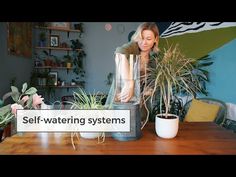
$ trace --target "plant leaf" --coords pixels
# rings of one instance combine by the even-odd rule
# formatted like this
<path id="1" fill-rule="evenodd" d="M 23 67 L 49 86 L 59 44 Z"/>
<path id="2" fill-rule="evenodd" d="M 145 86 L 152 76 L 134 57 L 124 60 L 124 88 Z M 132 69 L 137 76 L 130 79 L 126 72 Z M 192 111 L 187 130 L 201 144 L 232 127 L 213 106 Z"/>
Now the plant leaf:
<path id="1" fill-rule="evenodd" d="M 11 96 L 13 100 L 17 103 L 19 99 L 20 93 L 18 92 L 12 92 Z"/>
<path id="2" fill-rule="evenodd" d="M 5 106 L 0 108 L 0 116 L 3 116 L 4 115 L 11 110 L 11 104 L 9 104 Z"/>
<path id="3" fill-rule="evenodd" d="M 22 92 L 23 94 L 26 90 L 27 88 L 27 83 L 24 83 L 22 87 Z"/>
<path id="4" fill-rule="evenodd" d="M 13 92 L 19 92 L 17 87 L 13 86 L 11 86 L 12 93 Z"/>
<path id="5" fill-rule="evenodd" d="M 28 100 L 27 103 L 26 107 L 30 109 L 31 107 L 30 106 L 32 105 L 33 99 L 33 95 L 31 95 Z"/>
<path id="6" fill-rule="evenodd" d="M 33 87 L 29 88 L 25 93 L 25 94 L 32 95 L 36 93 L 37 91 L 37 89 Z"/>

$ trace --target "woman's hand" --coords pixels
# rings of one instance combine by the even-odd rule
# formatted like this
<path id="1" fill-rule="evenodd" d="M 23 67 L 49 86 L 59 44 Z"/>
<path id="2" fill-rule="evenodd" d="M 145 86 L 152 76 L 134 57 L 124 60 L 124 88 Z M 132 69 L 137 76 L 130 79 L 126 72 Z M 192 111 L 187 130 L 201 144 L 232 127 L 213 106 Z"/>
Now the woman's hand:
<path id="1" fill-rule="evenodd" d="M 125 82 L 124 86 L 119 94 L 117 94 L 117 99 L 121 102 L 128 102 L 134 95 L 134 80 L 129 80 Z"/>

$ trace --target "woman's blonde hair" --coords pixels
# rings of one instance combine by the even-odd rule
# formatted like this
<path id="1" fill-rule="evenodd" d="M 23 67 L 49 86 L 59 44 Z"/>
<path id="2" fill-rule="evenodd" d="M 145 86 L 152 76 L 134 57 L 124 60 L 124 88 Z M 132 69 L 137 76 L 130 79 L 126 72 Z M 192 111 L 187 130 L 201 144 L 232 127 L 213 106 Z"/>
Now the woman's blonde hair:
<path id="1" fill-rule="evenodd" d="M 141 40 L 142 40 L 142 32 L 145 30 L 151 30 L 153 32 L 156 39 L 156 40 L 152 49 L 154 53 L 159 51 L 158 45 L 159 39 L 159 30 L 156 24 L 157 23 L 151 22 L 145 22 L 141 24 L 140 24 L 137 29 L 135 33 L 133 35 L 131 39 L 133 41 L 137 42 Z"/>

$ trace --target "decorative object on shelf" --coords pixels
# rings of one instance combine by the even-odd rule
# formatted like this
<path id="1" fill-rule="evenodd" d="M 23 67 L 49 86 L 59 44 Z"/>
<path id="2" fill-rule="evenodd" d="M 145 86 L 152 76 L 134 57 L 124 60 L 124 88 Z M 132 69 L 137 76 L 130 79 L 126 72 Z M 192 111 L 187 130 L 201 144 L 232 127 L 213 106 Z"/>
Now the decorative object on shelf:
<path id="1" fill-rule="evenodd" d="M 60 42 L 60 47 L 63 48 L 68 48 L 68 44 L 66 42 L 62 42 L 61 44 Z"/>
<path id="2" fill-rule="evenodd" d="M 122 24 L 118 24 L 117 27 L 117 31 L 119 34 L 123 34 L 125 31 L 125 26 Z"/>
<path id="3" fill-rule="evenodd" d="M 8 37 L 7 44 L 8 54 L 13 55 L 20 56 L 28 58 L 32 58 L 32 23 L 30 22 L 8 22 L 7 25 Z"/>
<path id="4" fill-rule="evenodd" d="M 46 47 L 46 32 L 45 31 L 41 31 L 39 35 L 39 47 Z"/>
<path id="5" fill-rule="evenodd" d="M 59 47 L 59 35 L 50 35 L 50 47 Z"/>
<path id="6" fill-rule="evenodd" d="M 112 25 L 110 23 L 106 23 L 104 27 L 106 31 L 111 31 L 112 29 Z"/>
<path id="7" fill-rule="evenodd" d="M 56 71 L 52 71 L 50 72 L 49 73 L 49 81 L 48 85 L 52 85 L 57 86 L 58 77 L 58 73 Z"/>
<path id="8" fill-rule="evenodd" d="M 72 62 L 73 64 L 72 57 L 69 55 L 64 55 L 63 59 L 64 57 L 65 60 L 66 66 L 69 70 L 72 66 Z"/>
<path id="9" fill-rule="evenodd" d="M 62 29 L 69 30 L 70 28 L 70 22 L 51 22 L 50 26 L 56 29 Z"/>
<path id="10" fill-rule="evenodd" d="M 79 30 L 79 37 L 81 37 L 81 36 L 84 31 L 83 23 L 77 23 L 79 24 L 74 24 L 74 28 L 75 30 Z"/>

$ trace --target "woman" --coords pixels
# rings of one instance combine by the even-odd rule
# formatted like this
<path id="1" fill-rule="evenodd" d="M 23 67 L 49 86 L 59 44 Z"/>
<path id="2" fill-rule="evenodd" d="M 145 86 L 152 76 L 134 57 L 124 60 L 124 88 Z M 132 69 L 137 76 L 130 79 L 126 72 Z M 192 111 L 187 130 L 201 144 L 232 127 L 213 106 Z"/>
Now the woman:
<path id="1" fill-rule="evenodd" d="M 146 74 L 146 69 L 149 62 L 153 55 L 157 54 L 159 50 L 158 47 L 159 35 L 159 31 L 157 26 L 156 23 L 150 22 L 145 22 L 141 24 L 140 24 L 137 29 L 135 33 L 133 35 L 130 42 L 125 44 L 122 46 L 117 48 L 115 52 L 115 57 L 116 65 L 121 59 L 128 58 L 132 53 L 134 56 L 138 55 L 141 57 L 140 60 L 140 79 L 141 91 L 142 95 L 141 98 L 144 98 L 144 95 L 147 95 L 148 93 L 144 91 Z M 113 102 L 114 101 L 129 102 L 132 98 L 134 95 L 134 81 L 132 80 L 132 76 L 130 76 L 128 70 L 124 69 L 121 74 L 124 79 L 125 80 L 129 80 L 124 86 L 119 94 L 115 95 L 115 91 L 114 82 L 113 83 L 107 98 L 106 105 L 111 105 L 107 107 L 110 107 Z M 129 68 L 128 66 L 128 62 L 122 65 L 126 65 L 127 66 L 122 68 Z M 142 105 L 141 103 L 141 109 L 142 107 L 143 103 Z M 128 60 L 123 60 L 126 61 Z"/>

